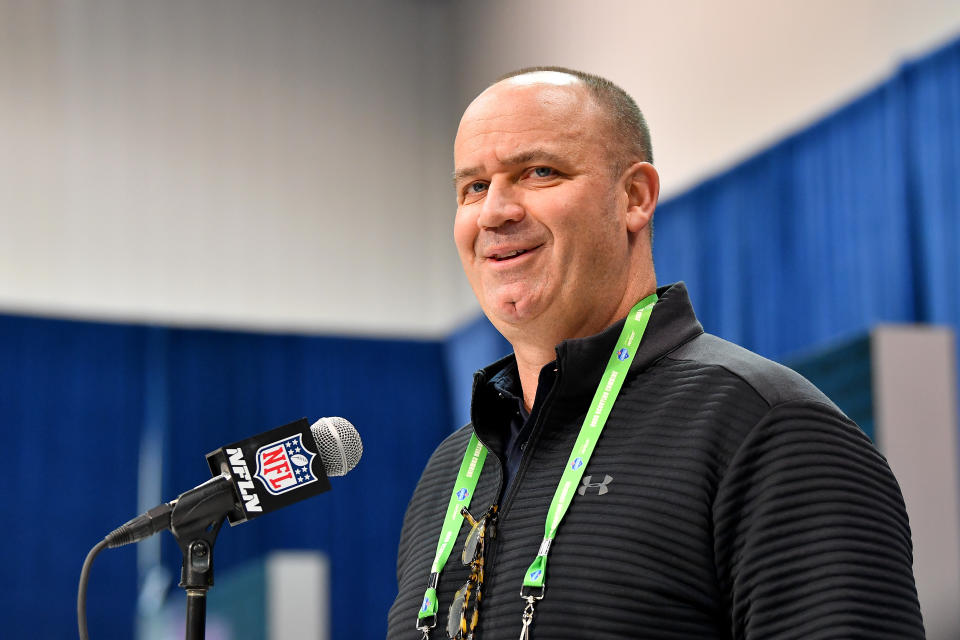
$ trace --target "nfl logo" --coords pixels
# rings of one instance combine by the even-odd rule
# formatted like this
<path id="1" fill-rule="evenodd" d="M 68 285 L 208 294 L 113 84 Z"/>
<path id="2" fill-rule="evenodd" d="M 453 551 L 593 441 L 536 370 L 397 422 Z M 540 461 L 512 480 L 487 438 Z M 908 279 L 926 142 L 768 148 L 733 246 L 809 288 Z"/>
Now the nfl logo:
<path id="1" fill-rule="evenodd" d="M 622 348 L 617 352 L 617 356 L 619 360 L 623 361 L 627 359 L 629 356 L 629 352 L 626 348 Z"/>
<path id="2" fill-rule="evenodd" d="M 300 434 L 292 436 L 259 448 L 256 455 L 257 467 L 256 476 L 271 494 L 278 495 L 318 480 L 311 470 L 311 463 L 316 455 L 304 446 Z"/>

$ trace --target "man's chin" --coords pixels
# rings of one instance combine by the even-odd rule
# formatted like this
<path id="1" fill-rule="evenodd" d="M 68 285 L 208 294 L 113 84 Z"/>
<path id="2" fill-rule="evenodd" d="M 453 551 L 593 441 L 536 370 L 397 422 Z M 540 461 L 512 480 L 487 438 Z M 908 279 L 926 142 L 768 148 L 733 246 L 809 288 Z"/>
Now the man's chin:
<path id="1" fill-rule="evenodd" d="M 501 324 L 517 327 L 522 326 L 537 318 L 541 313 L 538 297 L 533 295 L 524 296 L 504 296 L 485 306 L 484 310 L 489 319 L 499 328 Z"/>

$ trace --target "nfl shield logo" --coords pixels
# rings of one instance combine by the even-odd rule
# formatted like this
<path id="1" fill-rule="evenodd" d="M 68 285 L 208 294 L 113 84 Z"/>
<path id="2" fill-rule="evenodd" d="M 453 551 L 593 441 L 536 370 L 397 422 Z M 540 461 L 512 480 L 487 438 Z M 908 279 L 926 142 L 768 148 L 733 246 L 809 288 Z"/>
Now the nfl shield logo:
<path id="1" fill-rule="evenodd" d="M 318 480 L 311 470 L 311 463 L 316 455 L 303 446 L 301 433 L 259 448 L 256 455 L 257 470 L 255 475 L 272 495 L 278 495 Z"/>

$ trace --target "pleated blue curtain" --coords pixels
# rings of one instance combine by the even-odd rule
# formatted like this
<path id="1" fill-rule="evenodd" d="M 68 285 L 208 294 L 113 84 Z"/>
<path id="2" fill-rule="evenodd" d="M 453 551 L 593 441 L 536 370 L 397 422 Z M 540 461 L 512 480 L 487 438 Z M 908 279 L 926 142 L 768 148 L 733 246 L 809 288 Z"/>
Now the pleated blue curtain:
<path id="1" fill-rule="evenodd" d="M 0 315 L 0 424 L 6 461 L 0 482 L 4 498 L 0 569 L 4 586 L 0 606 L 3 638 L 76 638 L 76 596 L 80 569 L 87 551 L 111 529 L 125 521 L 137 504 L 137 474 L 141 424 L 144 418 L 144 328 Z M 95 577 L 89 592 L 88 620 L 90 628 L 102 631 L 92 637 L 127 637 L 131 636 L 138 567 L 133 547 L 105 553 L 95 563 Z"/>
<path id="2" fill-rule="evenodd" d="M 395 589 L 396 550 L 405 506 L 433 447 L 449 433 L 451 421 L 442 343 L 434 341 L 372 340 L 157 328 L 0 316 L 0 425 L 9 454 L 3 484 L 6 501 L 0 560 L 6 592 L 0 603 L 4 637 L 65 638 L 76 635 L 76 587 L 84 555 L 104 535 L 138 513 L 138 482 L 142 445 L 149 445 L 142 459 L 149 460 L 162 447 L 163 501 L 210 478 L 204 455 L 215 448 L 302 417 L 343 416 L 354 422 L 364 440 L 364 455 L 355 470 L 332 481 L 332 492 L 267 515 L 253 523 L 223 529 L 215 553 L 218 576 L 273 549 L 319 549 L 329 555 L 333 584 L 331 629 L 335 638 L 382 638 Z M 91 574 L 88 608 L 91 637 L 132 638 L 138 586 L 137 546 L 101 552 Z M 161 564 L 173 577 L 170 596 L 178 604 L 185 596 L 178 587 L 180 553 L 171 535 L 163 533 Z"/>
<path id="3" fill-rule="evenodd" d="M 910 211 L 915 244 L 915 262 L 918 320 L 960 326 L 960 188 L 960 44 L 955 43 L 928 58 L 907 66 L 897 81 L 903 88 L 904 97 L 903 108 L 906 122 L 907 178 L 910 185 Z"/>
<path id="4" fill-rule="evenodd" d="M 955 43 L 925 58 L 904 66 L 890 81 L 812 126 L 684 194 L 660 205 L 656 215 L 655 260 L 659 281 L 686 280 L 705 329 L 778 360 L 813 346 L 849 337 L 879 322 L 936 322 L 960 326 L 960 260 L 956 251 L 960 240 L 958 184 L 960 168 L 960 43 Z"/>

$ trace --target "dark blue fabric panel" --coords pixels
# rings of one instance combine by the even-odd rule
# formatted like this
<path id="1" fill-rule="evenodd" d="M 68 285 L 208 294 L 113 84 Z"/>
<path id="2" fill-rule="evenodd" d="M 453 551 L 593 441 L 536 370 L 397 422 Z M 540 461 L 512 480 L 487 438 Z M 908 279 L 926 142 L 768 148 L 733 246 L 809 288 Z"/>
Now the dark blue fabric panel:
<path id="1" fill-rule="evenodd" d="M 4 591 L 0 606 L 4 638 L 76 638 L 76 593 L 81 566 L 86 553 L 109 531 L 134 515 L 137 501 L 137 472 L 140 429 L 143 418 L 143 328 L 20 317 L 0 316 L 0 421 L 9 465 L 2 475 L 5 499 L 0 562 Z M 96 638 L 131 638 L 137 584 L 135 555 L 133 547 L 102 552 L 93 566 L 88 596 L 88 623 Z"/>

